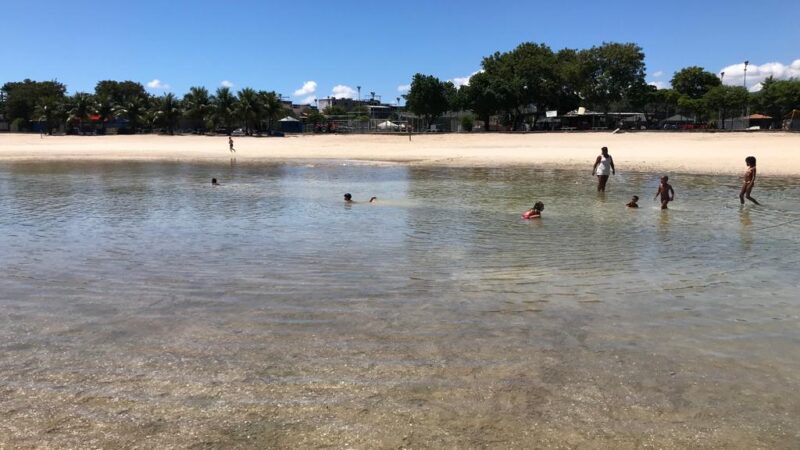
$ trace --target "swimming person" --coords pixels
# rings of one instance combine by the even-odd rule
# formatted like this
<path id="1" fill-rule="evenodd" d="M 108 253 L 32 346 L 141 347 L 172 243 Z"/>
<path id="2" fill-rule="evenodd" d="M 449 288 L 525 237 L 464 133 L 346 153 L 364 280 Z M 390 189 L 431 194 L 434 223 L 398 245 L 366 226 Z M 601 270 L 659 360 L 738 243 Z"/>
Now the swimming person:
<path id="1" fill-rule="evenodd" d="M 350 193 L 345 193 L 344 195 L 344 199 L 345 203 L 353 203 L 352 197 Z"/>
<path id="2" fill-rule="evenodd" d="M 612 157 L 608 154 L 608 148 L 604 146 L 601 149 L 601 154 L 597 157 L 592 170 L 592 173 L 597 176 L 598 181 L 597 192 L 604 192 L 610 174 L 615 174 L 615 168 Z"/>
<path id="3" fill-rule="evenodd" d="M 533 207 L 526 211 L 522 213 L 522 219 L 531 219 L 540 218 L 544 207 L 544 203 L 540 201 L 535 203 Z"/>
<path id="4" fill-rule="evenodd" d="M 637 208 L 639 207 L 638 204 L 639 197 L 635 195 L 634 195 L 629 203 L 626 204 L 627 207 L 632 208 Z"/>
<path id="5" fill-rule="evenodd" d="M 668 176 L 662 176 L 660 180 L 660 184 L 657 192 L 654 198 L 654 200 L 660 196 L 661 205 L 661 209 L 668 209 L 667 205 L 669 202 L 674 200 L 674 191 L 672 187 L 668 182 Z"/>
<path id="6" fill-rule="evenodd" d="M 748 156 L 745 161 L 748 168 L 744 175 L 744 182 L 740 192 L 740 200 L 741 204 L 745 204 L 745 197 L 756 205 L 760 205 L 760 203 L 750 195 L 754 186 L 756 175 L 756 158 L 752 156 Z"/>
<path id="7" fill-rule="evenodd" d="M 217 180 L 216 178 L 212 178 L 211 182 L 212 186 L 220 186 L 220 185 Z"/>
<path id="8" fill-rule="evenodd" d="M 374 196 L 369 199 L 369 203 L 375 203 L 377 201 L 377 197 Z"/>
<path id="9" fill-rule="evenodd" d="M 231 153 L 235 153 L 236 151 L 234 148 L 234 144 L 233 140 L 231 136 L 229 136 L 229 141 L 228 139 L 229 146 L 229 150 Z"/>

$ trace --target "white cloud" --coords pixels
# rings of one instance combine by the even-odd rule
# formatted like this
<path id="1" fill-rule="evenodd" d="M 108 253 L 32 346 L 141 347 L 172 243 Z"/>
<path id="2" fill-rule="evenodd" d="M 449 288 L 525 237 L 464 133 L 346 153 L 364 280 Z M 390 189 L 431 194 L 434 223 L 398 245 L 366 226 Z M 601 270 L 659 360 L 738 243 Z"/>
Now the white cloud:
<path id="1" fill-rule="evenodd" d="M 229 88 L 233 88 L 234 87 L 234 83 L 228 80 L 224 80 L 219 84 L 223 87 Z"/>
<path id="2" fill-rule="evenodd" d="M 783 80 L 793 78 L 800 78 L 800 59 L 797 59 L 787 65 L 777 62 L 766 63 L 761 65 L 749 64 L 747 68 L 746 81 L 748 89 L 753 92 L 757 91 L 761 89 L 761 83 L 771 75 L 776 79 Z M 745 83 L 744 74 L 744 62 L 723 67 L 720 71 L 725 73 L 723 80 L 724 85 L 741 86 Z"/>
<path id="3" fill-rule="evenodd" d="M 337 98 L 349 98 L 351 99 L 356 98 L 357 94 L 356 90 L 349 86 L 343 85 L 336 85 L 332 90 L 331 96 Z"/>
<path id="4" fill-rule="evenodd" d="M 298 100 L 298 104 L 302 104 L 309 105 L 314 104 L 317 98 L 315 95 L 311 95 L 307 97 L 299 101 Z"/>
<path id="5" fill-rule="evenodd" d="M 478 70 L 465 77 L 457 77 L 450 80 L 455 86 L 457 88 L 459 88 L 466 85 L 469 85 L 469 81 L 471 77 L 480 72 L 482 70 Z"/>
<path id="6" fill-rule="evenodd" d="M 165 83 L 158 79 L 153 79 L 153 80 L 147 83 L 147 87 L 151 89 L 158 90 L 168 90 L 170 89 L 170 85 Z"/>
<path id="7" fill-rule="evenodd" d="M 647 84 L 654 86 L 658 89 L 666 89 L 670 87 L 669 83 L 662 81 L 651 81 Z"/>
<path id="8" fill-rule="evenodd" d="M 306 81 L 301 88 L 294 91 L 294 96 L 308 96 L 315 93 L 317 88 L 317 83 L 314 81 Z"/>
<path id="9" fill-rule="evenodd" d="M 410 89 L 410 84 L 406 84 L 404 85 L 400 85 L 397 87 L 397 91 L 404 94 L 408 92 Z"/>
<path id="10" fill-rule="evenodd" d="M 653 73 L 653 77 L 658 78 L 662 76 L 663 76 L 664 72 L 660 70 Z"/>

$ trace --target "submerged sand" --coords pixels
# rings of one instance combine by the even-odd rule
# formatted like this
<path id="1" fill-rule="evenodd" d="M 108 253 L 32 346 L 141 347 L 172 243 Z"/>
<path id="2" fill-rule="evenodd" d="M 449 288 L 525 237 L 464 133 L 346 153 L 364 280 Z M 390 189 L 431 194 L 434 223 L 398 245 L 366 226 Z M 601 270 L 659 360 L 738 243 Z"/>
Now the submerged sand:
<path id="1" fill-rule="evenodd" d="M 591 166 L 601 146 L 608 146 L 620 171 L 667 171 L 695 173 L 737 173 L 743 169 L 745 156 L 755 155 L 762 175 L 800 175 L 800 133 L 777 132 L 680 133 L 676 132 L 642 132 L 615 134 L 609 132 L 583 133 L 474 134 L 441 134 L 413 135 L 409 141 L 408 135 L 309 135 L 280 138 L 234 137 L 236 154 L 229 152 L 226 136 L 172 136 L 150 135 L 122 136 L 40 136 L 36 134 L 0 134 L 0 161 L 72 159 L 213 161 L 236 157 L 238 162 L 265 160 L 337 159 L 434 165 L 478 166 L 521 165 L 540 165 L 562 167 Z"/>

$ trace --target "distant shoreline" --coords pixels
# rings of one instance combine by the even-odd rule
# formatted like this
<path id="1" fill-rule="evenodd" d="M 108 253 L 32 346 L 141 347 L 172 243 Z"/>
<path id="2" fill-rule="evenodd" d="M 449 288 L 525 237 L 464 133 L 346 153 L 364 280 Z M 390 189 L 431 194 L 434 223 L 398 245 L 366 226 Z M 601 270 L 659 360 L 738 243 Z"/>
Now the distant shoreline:
<path id="1" fill-rule="evenodd" d="M 180 135 L 50 136 L 41 137 L 37 134 L 0 134 L 0 163 L 18 162 L 94 160 L 109 161 L 175 161 L 216 163 L 227 162 L 233 157 L 240 163 L 322 160 L 339 160 L 376 164 L 393 164 L 489 167 L 522 165 L 555 168 L 585 168 L 588 174 L 601 146 L 608 146 L 619 171 L 648 171 L 719 174 L 738 174 L 744 169 L 744 158 L 750 155 L 757 156 L 760 176 L 800 176 L 800 134 L 787 132 L 660 132 L 639 131 L 617 134 L 606 132 L 413 134 L 409 143 L 408 134 L 363 134 L 305 135 L 276 138 L 234 137 L 236 153 L 229 153 L 226 136 Z"/>

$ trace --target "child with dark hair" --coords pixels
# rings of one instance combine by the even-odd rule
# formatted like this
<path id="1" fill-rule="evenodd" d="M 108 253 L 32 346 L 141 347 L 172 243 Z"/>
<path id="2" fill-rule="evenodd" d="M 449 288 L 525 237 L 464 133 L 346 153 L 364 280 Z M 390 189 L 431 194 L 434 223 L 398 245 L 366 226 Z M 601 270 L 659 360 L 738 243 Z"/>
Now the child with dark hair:
<path id="1" fill-rule="evenodd" d="M 748 156 L 745 161 L 748 168 L 744 175 L 744 182 L 740 192 L 740 200 L 741 204 L 745 204 L 745 198 L 757 205 L 761 204 L 755 199 L 751 197 L 751 193 L 754 186 L 756 175 L 756 158 L 752 156 Z"/>
<path id="2" fill-rule="evenodd" d="M 638 204 L 639 197 L 635 195 L 634 195 L 629 203 L 626 204 L 627 207 L 632 208 L 637 208 L 639 207 Z"/>
<path id="3" fill-rule="evenodd" d="M 544 207 L 544 203 L 540 201 L 535 203 L 533 207 L 523 213 L 522 216 L 523 219 L 531 219 L 540 218 Z"/>

